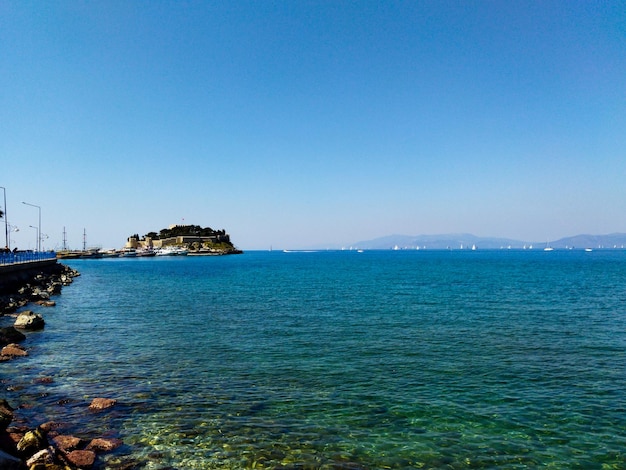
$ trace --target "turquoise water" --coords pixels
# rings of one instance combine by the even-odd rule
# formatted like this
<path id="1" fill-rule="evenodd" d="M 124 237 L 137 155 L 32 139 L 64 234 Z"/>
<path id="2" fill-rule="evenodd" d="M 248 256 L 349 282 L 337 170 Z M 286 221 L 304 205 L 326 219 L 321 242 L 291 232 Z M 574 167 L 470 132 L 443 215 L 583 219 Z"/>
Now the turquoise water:
<path id="1" fill-rule="evenodd" d="M 20 412 L 30 422 L 57 419 L 72 423 L 77 431 L 121 437 L 126 445 L 104 458 L 103 468 L 115 468 L 116 462 L 134 457 L 149 469 L 233 469 L 256 468 L 309 469 L 394 469 L 535 468 L 626 469 L 626 251 L 517 251 L 365 252 L 252 252 L 237 256 L 83 260 L 66 262 L 83 274 L 57 298 L 57 307 L 41 311 L 48 322 L 45 331 L 28 335 L 29 358 L 0 364 L 12 386 L 6 399 L 38 405 Z M 116 398 L 120 404 L 106 413 L 85 413 L 85 406 L 96 396 Z M 54 377 L 53 384 L 32 384 L 37 377 Z"/>

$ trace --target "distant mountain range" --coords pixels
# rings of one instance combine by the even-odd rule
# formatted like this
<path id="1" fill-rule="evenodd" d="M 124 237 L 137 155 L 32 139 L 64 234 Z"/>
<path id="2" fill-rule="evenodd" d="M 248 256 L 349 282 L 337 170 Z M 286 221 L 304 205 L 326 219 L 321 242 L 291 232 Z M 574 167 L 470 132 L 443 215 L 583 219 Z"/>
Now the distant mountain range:
<path id="1" fill-rule="evenodd" d="M 567 237 L 552 241 L 524 241 L 505 238 L 481 237 L 470 234 L 463 233 L 461 234 L 419 235 L 415 236 L 401 235 L 392 235 L 355 243 L 353 247 L 361 249 L 470 249 L 474 248 L 479 249 L 530 249 L 542 249 L 549 246 L 555 249 L 564 249 L 568 248 L 577 249 L 591 248 L 596 249 L 626 248 L 626 233 L 616 233 L 604 235 L 579 235 Z"/>

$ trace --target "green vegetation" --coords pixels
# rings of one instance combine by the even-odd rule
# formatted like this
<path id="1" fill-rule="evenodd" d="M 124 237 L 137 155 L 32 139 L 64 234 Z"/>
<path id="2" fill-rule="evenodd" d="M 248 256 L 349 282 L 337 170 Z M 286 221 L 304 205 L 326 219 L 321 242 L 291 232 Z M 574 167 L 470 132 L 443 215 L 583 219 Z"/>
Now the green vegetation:
<path id="1" fill-rule="evenodd" d="M 183 236 L 214 237 L 219 240 L 228 240 L 229 237 L 224 230 L 215 230 L 209 227 L 202 228 L 201 226 L 195 225 L 178 225 L 171 228 L 162 229 L 158 232 L 150 232 L 141 237 L 137 234 L 130 235 L 130 238 L 134 238 L 138 240 L 144 240 L 148 238 L 155 240 L 171 238 Z"/>
<path id="2" fill-rule="evenodd" d="M 199 236 L 203 237 L 214 236 L 225 236 L 226 234 L 225 230 L 220 230 L 216 231 L 209 227 L 202 228 L 201 226 L 195 225 L 188 225 L 180 226 L 176 225 L 170 229 L 161 229 L 159 233 L 152 232 L 144 236 L 156 239 L 161 239 L 182 236 Z"/>

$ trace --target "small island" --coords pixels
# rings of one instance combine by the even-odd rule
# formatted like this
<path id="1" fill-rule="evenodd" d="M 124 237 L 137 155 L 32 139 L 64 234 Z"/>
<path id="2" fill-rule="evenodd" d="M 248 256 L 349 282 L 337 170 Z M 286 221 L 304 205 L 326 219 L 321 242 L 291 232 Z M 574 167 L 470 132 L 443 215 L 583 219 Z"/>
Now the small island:
<path id="1" fill-rule="evenodd" d="M 188 255 L 192 256 L 205 255 L 220 255 L 239 254 L 243 252 L 234 246 L 225 230 L 215 230 L 209 227 L 203 227 L 196 225 L 170 225 L 169 227 L 158 232 L 150 232 L 141 237 L 137 234 L 132 235 L 128 238 L 121 255 L 126 256 Z"/>

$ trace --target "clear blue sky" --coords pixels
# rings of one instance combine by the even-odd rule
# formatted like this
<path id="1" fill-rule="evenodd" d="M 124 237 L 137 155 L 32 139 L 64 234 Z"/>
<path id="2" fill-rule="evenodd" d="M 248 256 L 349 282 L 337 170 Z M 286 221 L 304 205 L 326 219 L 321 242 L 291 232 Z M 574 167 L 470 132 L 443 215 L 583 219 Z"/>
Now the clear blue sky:
<path id="1" fill-rule="evenodd" d="M 234 1 L 0 1 L 0 185 L 6 188 L 8 220 L 21 230 L 12 234 L 13 246 L 35 247 L 38 209 L 21 204 L 22 200 L 41 207 L 45 248 L 60 248 L 64 226 L 70 246 L 80 249 L 86 228 L 88 245 L 120 248 L 131 233 L 143 234 L 182 222 L 228 230 L 235 244 L 244 249 L 295 248 L 350 243 L 396 233 L 410 235 L 461 232 L 542 242 L 580 233 L 626 232 L 626 1 Z"/>

